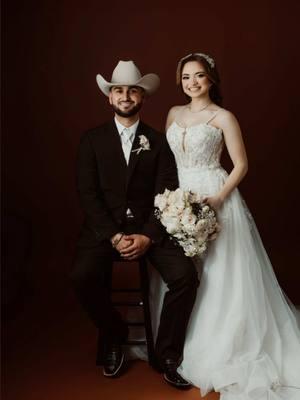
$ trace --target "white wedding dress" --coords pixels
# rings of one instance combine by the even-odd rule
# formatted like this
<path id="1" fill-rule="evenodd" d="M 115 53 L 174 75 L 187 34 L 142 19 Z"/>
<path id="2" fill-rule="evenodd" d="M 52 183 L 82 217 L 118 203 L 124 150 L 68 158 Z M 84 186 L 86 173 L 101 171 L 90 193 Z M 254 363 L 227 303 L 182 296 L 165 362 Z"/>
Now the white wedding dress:
<path id="1" fill-rule="evenodd" d="M 218 219 L 221 224 L 222 229 L 215 241 L 211 242 L 203 262 L 203 270 L 196 300 L 188 328 L 184 351 L 184 358 L 178 372 L 194 385 L 200 388 L 202 396 L 212 390 L 220 392 L 222 400 L 300 400 L 300 344 L 299 313 L 289 302 L 280 288 L 252 217 L 238 190 L 234 189 L 218 212 Z M 167 131 L 167 138 L 176 160 L 181 189 L 197 192 L 204 196 L 215 195 L 223 185 L 228 175 L 219 163 L 224 144 L 222 131 L 208 123 L 202 123 L 184 129 L 174 121 Z M 157 273 L 153 272 L 151 289 L 153 294 L 153 307 L 156 311 L 154 321 L 154 327 L 156 331 L 165 287 Z"/>

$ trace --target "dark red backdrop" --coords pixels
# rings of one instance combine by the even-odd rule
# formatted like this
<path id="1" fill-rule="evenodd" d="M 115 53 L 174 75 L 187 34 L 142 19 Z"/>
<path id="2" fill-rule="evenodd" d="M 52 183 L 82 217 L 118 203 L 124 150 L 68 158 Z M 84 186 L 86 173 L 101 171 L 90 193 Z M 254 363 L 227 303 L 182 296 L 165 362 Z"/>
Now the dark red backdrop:
<path id="1" fill-rule="evenodd" d="M 299 161 L 299 73 L 299 48 L 297 40 L 299 6 L 297 1 L 277 2 L 254 0 L 250 2 L 226 1 L 221 3 L 192 1 L 177 7 L 172 0 L 159 5 L 142 2 L 113 2 L 62 0 L 27 1 L 4 2 L 3 13 L 4 26 L 3 47 L 4 138 L 3 143 L 5 170 L 4 186 L 6 195 L 3 205 L 6 213 L 22 216 L 32 223 L 33 229 L 33 251 L 30 268 L 32 281 L 37 293 L 48 292 L 58 289 L 64 291 L 81 218 L 75 187 L 74 166 L 77 147 L 81 133 L 111 117 L 111 112 L 106 99 L 100 92 L 95 81 L 96 73 L 102 73 L 108 80 L 118 60 L 134 59 L 143 73 L 155 72 L 160 75 L 162 83 L 159 92 L 148 101 L 143 110 L 143 120 L 162 130 L 167 112 L 171 105 L 182 103 L 183 98 L 175 86 L 175 67 L 179 58 L 193 51 L 207 52 L 217 60 L 222 80 L 225 107 L 234 112 L 241 124 L 248 152 L 250 171 L 241 186 L 241 190 L 255 218 L 280 283 L 293 301 L 300 304 L 300 297 L 297 288 L 300 276 L 298 247 L 299 239 L 298 181 Z"/>

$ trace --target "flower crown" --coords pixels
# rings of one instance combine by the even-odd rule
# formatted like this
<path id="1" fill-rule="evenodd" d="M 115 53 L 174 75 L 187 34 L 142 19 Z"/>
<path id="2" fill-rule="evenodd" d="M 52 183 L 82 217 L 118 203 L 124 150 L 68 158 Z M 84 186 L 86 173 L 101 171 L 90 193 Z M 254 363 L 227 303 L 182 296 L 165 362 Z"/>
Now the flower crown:
<path id="1" fill-rule="evenodd" d="M 180 63 L 186 59 L 187 58 L 194 55 L 204 58 L 207 61 L 211 68 L 214 68 L 215 66 L 215 62 L 213 58 L 208 55 L 204 53 L 192 53 L 180 59 Z"/>

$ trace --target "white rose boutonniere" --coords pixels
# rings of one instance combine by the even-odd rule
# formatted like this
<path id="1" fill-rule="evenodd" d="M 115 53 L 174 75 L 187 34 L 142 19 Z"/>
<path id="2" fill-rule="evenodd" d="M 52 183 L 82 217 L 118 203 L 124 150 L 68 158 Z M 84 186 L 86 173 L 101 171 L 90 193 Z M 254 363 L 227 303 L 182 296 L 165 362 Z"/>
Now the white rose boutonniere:
<path id="1" fill-rule="evenodd" d="M 138 154 L 142 151 L 148 151 L 152 148 L 150 148 L 150 144 L 148 138 L 144 135 L 139 135 L 139 143 L 140 147 L 134 150 L 132 150 L 132 152 L 136 152 Z"/>

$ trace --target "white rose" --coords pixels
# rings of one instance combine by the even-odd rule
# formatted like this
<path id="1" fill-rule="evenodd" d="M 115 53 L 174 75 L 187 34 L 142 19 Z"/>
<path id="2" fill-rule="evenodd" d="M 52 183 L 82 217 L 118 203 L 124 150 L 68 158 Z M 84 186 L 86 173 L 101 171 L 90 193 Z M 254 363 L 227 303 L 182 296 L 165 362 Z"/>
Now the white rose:
<path id="1" fill-rule="evenodd" d="M 160 194 L 159 194 L 155 196 L 155 200 L 154 203 L 155 207 L 158 207 L 160 211 L 163 211 L 167 206 L 167 199 L 164 195 Z"/>
<path id="2" fill-rule="evenodd" d="M 195 245 L 191 243 L 186 243 L 183 247 L 185 255 L 189 257 L 192 257 L 196 255 L 197 253 L 197 249 Z"/>
<path id="3" fill-rule="evenodd" d="M 140 144 L 142 148 L 143 146 L 143 149 L 148 150 L 150 150 L 150 145 L 148 140 L 146 136 L 145 135 L 141 135 L 139 136 L 140 140 Z"/>
<path id="4" fill-rule="evenodd" d="M 167 232 L 171 235 L 175 234 L 179 229 L 180 231 L 180 226 L 176 220 L 171 220 L 167 223 L 166 228 Z"/>
<path id="5" fill-rule="evenodd" d="M 184 226 L 184 229 L 187 234 L 190 235 L 194 236 L 196 232 L 195 227 L 195 225 L 193 224 L 188 224 Z"/>
<path id="6" fill-rule="evenodd" d="M 144 136 L 146 135 L 142 135 L 138 136 L 140 137 L 140 144 L 144 144 L 148 142 L 148 139 Z"/>
<path id="7" fill-rule="evenodd" d="M 207 223 L 206 220 L 202 219 L 200 219 L 196 224 L 196 231 L 199 232 L 204 232 L 206 228 Z"/>
<path id="8" fill-rule="evenodd" d="M 210 209 L 211 208 L 207 205 L 204 205 L 202 209 L 203 213 L 205 213 L 209 211 Z"/>
<path id="9" fill-rule="evenodd" d="M 191 224 L 195 224 L 196 220 L 196 216 L 193 213 L 191 207 L 188 207 L 184 209 L 181 215 L 181 222 L 184 226 L 187 225 Z"/>
<path id="10" fill-rule="evenodd" d="M 178 233 L 173 234 L 174 237 L 179 240 L 183 240 L 185 237 L 184 233 L 180 232 L 176 232 Z"/>
<path id="11" fill-rule="evenodd" d="M 176 207 L 176 208 L 180 214 L 184 211 L 185 207 L 185 202 L 183 201 L 177 201 L 175 205 L 174 203 L 174 207 Z"/>
<path id="12" fill-rule="evenodd" d="M 171 205 L 167 205 L 167 207 L 165 209 L 163 213 L 166 218 L 172 217 L 173 219 L 173 217 L 177 219 L 179 219 L 178 216 L 178 210 L 174 207 Z"/>
<path id="13" fill-rule="evenodd" d="M 180 224 L 177 218 L 177 217 L 172 216 L 163 214 L 161 220 L 162 224 L 166 227 L 166 229 L 169 234 L 173 234 L 179 231 L 180 231 Z"/>

